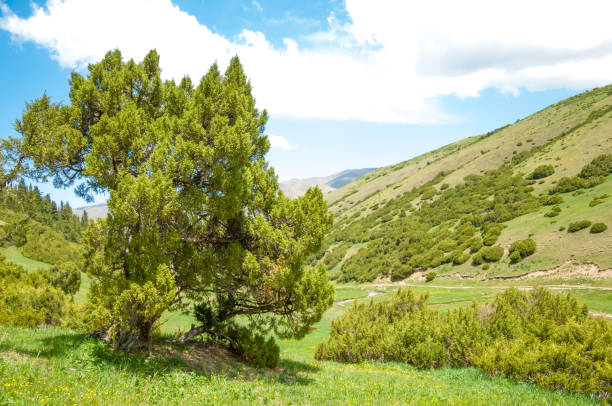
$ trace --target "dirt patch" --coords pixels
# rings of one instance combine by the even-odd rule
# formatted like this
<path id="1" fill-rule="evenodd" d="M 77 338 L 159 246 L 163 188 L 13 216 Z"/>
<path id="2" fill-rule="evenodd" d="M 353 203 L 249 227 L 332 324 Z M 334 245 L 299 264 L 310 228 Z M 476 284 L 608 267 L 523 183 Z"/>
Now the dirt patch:
<path id="1" fill-rule="evenodd" d="M 598 312 L 593 311 L 589 312 L 589 315 L 593 317 L 602 317 L 606 319 L 612 319 L 612 314 L 602 312 Z"/>
<path id="2" fill-rule="evenodd" d="M 170 363 L 174 363 L 180 368 L 187 371 L 199 371 L 208 374 L 218 374 L 222 372 L 229 372 L 237 367 L 241 360 L 237 355 L 233 353 L 227 348 L 217 345 L 201 343 L 191 343 L 179 346 L 167 343 L 169 344 L 157 344 L 155 349 L 157 353 Z"/>
<path id="3" fill-rule="evenodd" d="M 546 279 L 558 279 L 567 280 L 579 277 L 596 280 L 612 278 L 612 268 L 601 269 L 598 264 L 592 263 L 577 263 L 572 260 L 568 260 L 563 263 L 550 269 L 538 270 L 531 271 L 516 275 L 502 276 L 477 276 L 463 275 L 458 272 L 447 274 L 439 275 L 435 278 L 453 278 L 463 280 L 527 280 L 542 277 Z M 423 281 L 426 277 L 426 271 L 416 271 L 403 281 Z"/>
<path id="4" fill-rule="evenodd" d="M 542 277 L 560 279 L 571 279 L 577 277 L 582 277 L 596 280 L 603 279 L 612 278 L 612 268 L 602 269 L 596 263 L 576 263 L 572 260 L 568 260 L 562 264 L 552 268 L 544 270 L 540 270 L 530 271 L 519 275 L 507 276 L 498 276 L 486 277 L 487 280 L 521 280 L 532 279 Z"/>

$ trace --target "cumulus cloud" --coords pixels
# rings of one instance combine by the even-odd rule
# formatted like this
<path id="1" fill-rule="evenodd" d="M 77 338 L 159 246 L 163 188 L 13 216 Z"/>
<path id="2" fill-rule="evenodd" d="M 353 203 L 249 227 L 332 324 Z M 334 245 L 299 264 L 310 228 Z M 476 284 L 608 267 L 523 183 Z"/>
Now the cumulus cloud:
<path id="1" fill-rule="evenodd" d="M 285 150 L 291 150 L 295 149 L 295 146 L 291 145 L 287 139 L 282 136 L 276 135 L 268 135 L 268 139 L 272 148 L 279 148 Z"/>
<path id="2" fill-rule="evenodd" d="M 450 120 L 435 101 L 441 96 L 475 97 L 485 88 L 493 87 L 516 94 L 522 88 L 537 90 L 565 87 L 578 89 L 612 83 L 612 25 L 608 22 L 612 4 L 609 0 L 586 0 L 582 2 L 559 0 L 517 0 L 503 3 L 485 0 L 409 2 L 401 0 L 345 0 L 349 22 L 340 22 L 331 13 L 327 30 L 302 39 L 312 46 L 302 48 L 296 39 L 286 38 L 282 49 L 273 47 L 263 33 L 244 30 L 234 41 L 215 33 L 168 0 L 49 0 L 44 7 L 35 6 L 31 17 L 21 18 L 2 5 L 0 28 L 10 32 L 15 41 L 31 41 L 45 47 L 63 67 L 80 68 L 100 58 L 111 48 L 120 48 L 126 57 L 141 60 L 149 49 L 156 48 L 160 54 L 164 77 L 180 79 L 185 73 L 198 80 L 215 60 L 223 67 L 234 54 L 239 55 L 252 82 L 259 106 L 267 108 L 273 116 L 383 122 L 428 123 Z"/>

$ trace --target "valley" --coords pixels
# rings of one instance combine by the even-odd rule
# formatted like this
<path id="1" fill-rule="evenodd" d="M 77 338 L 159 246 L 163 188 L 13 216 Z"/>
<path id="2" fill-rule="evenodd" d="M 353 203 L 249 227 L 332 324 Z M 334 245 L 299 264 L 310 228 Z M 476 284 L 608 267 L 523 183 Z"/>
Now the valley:
<path id="1" fill-rule="evenodd" d="M 601 87 L 564 100 L 516 122 L 387 167 L 349 170 L 330 176 L 291 181 L 279 187 L 263 156 L 269 147 L 262 130 L 267 116 L 256 109 L 239 58 L 232 59 L 224 80 L 215 63 L 197 88 L 186 78 L 179 84 L 159 80 L 155 50 L 140 64 L 122 62 L 119 51 L 111 51 L 99 65 L 90 65 L 91 77 L 75 76 L 73 84 L 103 94 L 96 80 L 124 80 L 124 68 L 149 87 L 143 98 L 114 106 L 128 105 L 161 128 L 179 126 L 145 154 L 128 130 L 120 141 L 83 136 L 92 145 L 64 143 L 62 131 L 52 131 L 58 149 L 80 147 L 71 160 L 88 154 L 96 173 L 79 193 L 111 189 L 110 203 L 73 210 L 67 203 L 58 204 L 24 181 L 7 181 L 0 196 L 0 404 L 329 404 L 580 405 L 609 403 L 612 395 L 612 214 L 612 86 Z M 76 163 L 65 164 L 32 136 L 16 147 L 38 165 L 36 170 L 68 184 Z M 43 124 L 53 126 L 70 116 L 43 97 L 27 107 L 23 126 L 40 125 L 27 114 L 58 114 Z M 93 126 L 102 125 L 83 111 L 84 101 L 73 106 Z M 222 114 L 223 131 L 217 131 L 208 115 Z M 252 135 L 233 131 L 239 115 Z M 211 114 L 210 103 L 219 103 L 230 112 Z M 112 108 L 106 119 L 123 125 Z M 169 105 L 157 103 L 158 85 Z M 140 122 L 144 144 L 150 127 Z M 103 70 L 116 64 L 117 78 Z M 248 108 L 237 108 L 232 101 L 241 99 Z"/>

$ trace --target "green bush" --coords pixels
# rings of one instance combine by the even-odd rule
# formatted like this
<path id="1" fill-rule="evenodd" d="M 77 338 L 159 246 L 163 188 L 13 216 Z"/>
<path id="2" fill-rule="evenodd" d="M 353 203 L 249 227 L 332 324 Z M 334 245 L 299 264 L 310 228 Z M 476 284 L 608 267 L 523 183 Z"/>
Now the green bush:
<path id="1" fill-rule="evenodd" d="M 453 259 L 453 264 L 455 265 L 459 265 L 464 263 L 468 261 L 470 257 L 470 254 L 466 253 L 462 253 L 458 255 Z"/>
<path id="2" fill-rule="evenodd" d="M 589 227 L 590 225 L 591 227 L 592 222 L 588 220 L 580 220 L 582 221 L 573 222 L 568 225 L 568 232 L 573 233 Z"/>
<path id="3" fill-rule="evenodd" d="M 548 206 L 553 205 L 557 205 L 563 203 L 563 198 L 558 194 L 554 194 L 556 195 L 548 196 L 544 196 L 540 198 L 540 201 L 542 205 Z"/>
<path id="4" fill-rule="evenodd" d="M 79 289 L 81 282 L 81 272 L 77 266 L 72 262 L 66 262 L 54 266 L 47 270 L 41 271 L 41 274 L 48 280 L 51 285 L 69 295 L 74 295 Z"/>
<path id="5" fill-rule="evenodd" d="M 583 167 L 579 174 L 573 177 L 565 177 L 561 178 L 555 187 L 550 190 L 550 194 L 561 193 L 565 193 L 584 188 L 591 188 L 604 182 L 606 176 L 612 173 L 612 154 L 604 154 L 595 158 L 588 164 Z"/>
<path id="6" fill-rule="evenodd" d="M 564 231 L 566 227 L 564 226 L 560 226 L 559 229 L 559 231 Z"/>
<path id="7" fill-rule="evenodd" d="M 486 263 L 482 266 L 482 270 L 486 270 L 485 271 L 490 269 L 490 264 Z"/>
<path id="8" fill-rule="evenodd" d="M 28 272 L 19 266 L 0 261 L 0 324 L 13 326 L 34 327 L 41 325 L 61 325 L 66 303 L 64 294 L 56 289 L 38 272 Z"/>
<path id="9" fill-rule="evenodd" d="M 517 263 L 521 261 L 522 259 L 522 258 L 519 251 L 515 251 L 510 253 L 509 258 L 511 263 Z"/>
<path id="10" fill-rule="evenodd" d="M 504 251 L 503 247 L 499 246 L 494 246 L 492 247 L 483 247 L 480 251 L 481 256 L 482 254 L 482 259 L 483 259 L 488 262 L 497 262 L 503 257 Z"/>
<path id="11" fill-rule="evenodd" d="M 482 238 L 476 237 L 471 241 L 469 248 L 471 253 L 475 253 L 479 251 L 483 246 Z"/>
<path id="12" fill-rule="evenodd" d="M 500 235 L 502 230 L 502 226 L 497 224 L 490 226 L 483 235 L 482 239 L 485 246 L 492 246 L 496 242 Z"/>
<path id="13" fill-rule="evenodd" d="M 246 327 L 239 327 L 231 331 L 230 336 L 233 337 L 237 345 L 236 349 L 249 363 L 258 368 L 277 368 L 280 358 L 280 349 L 271 335 L 266 341 L 264 336 L 258 333 L 254 335 L 251 330 Z"/>
<path id="14" fill-rule="evenodd" d="M 430 282 L 435 279 L 436 275 L 437 276 L 436 272 L 430 272 L 426 274 L 426 282 Z"/>
<path id="15" fill-rule="evenodd" d="M 509 249 L 510 256 L 509 257 L 511 262 L 514 263 L 520 262 L 522 259 L 535 253 L 537 247 L 536 243 L 533 239 L 529 238 L 528 239 L 516 241 L 517 242 L 512 243 Z"/>
<path id="16" fill-rule="evenodd" d="M 378 360 L 406 362 L 420 368 L 427 368 L 475 366 L 491 374 L 513 377 L 549 388 L 589 394 L 608 399 L 612 392 L 612 326 L 603 319 L 588 317 L 588 307 L 579 305 L 574 296 L 552 293 L 544 289 L 523 292 L 513 288 L 496 296 L 492 304 L 476 305 L 442 312 L 428 308 L 426 304 L 427 296 L 416 297 L 411 291 L 400 290 L 394 295 L 380 302 L 354 303 L 341 317 L 333 321 L 329 338 L 318 346 L 315 358 L 345 362 L 359 362 L 365 360 Z"/>
<path id="17" fill-rule="evenodd" d="M 602 223 L 594 223 L 591 228 L 590 231 L 592 233 L 600 233 L 604 231 L 608 228 L 606 224 Z"/>
<path id="18" fill-rule="evenodd" d="M 554 169 L 552 165 L 540 165 L 528 176 L 528 180 L 529 179 L 535 180 L 544 178 L 554 174 Z"/>
<path id="19" fill-rule="evenodd" d="M 547 217 L 554 217 L 558 216 L 561 211 L 561 208 L 557 205 L 555 205 L 551 210 L 544 214 L 546 218 Z"/>

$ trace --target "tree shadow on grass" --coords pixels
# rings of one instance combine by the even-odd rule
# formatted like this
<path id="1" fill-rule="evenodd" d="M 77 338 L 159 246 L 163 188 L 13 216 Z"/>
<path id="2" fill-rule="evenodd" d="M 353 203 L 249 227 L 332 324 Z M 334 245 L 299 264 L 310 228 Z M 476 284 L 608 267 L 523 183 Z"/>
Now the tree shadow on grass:
<path id="1" fill-rule="evenodd" d="M 25 340 L 16 339 L 0 341 L 0 352 L 11 351 L 33 358 L 52 360 L 61 360 L 78 368 L 79 365 L 88 364 L 103 369 L 114 370 L 148 377 L 159 376 L 179 370 L 201 376 L 209 377 L 221 375 L 231 379 L 251 381 L 257 380 L 290 385 L 308 385 L 315 381 L 307 374 L 319 372 L 319 367 L 292 360 L 282 360 L 279 367 L 275 369 L 257 369 L 244 362 L 238 355 L 223 347 L 206 344 L 173 345 L 165 341 L 155 342 L 153 355 L 143 351 L 126 352 L 117 350 L 97 339 L 88 338 L 85 334 L 69 333 L 61 333 L 36 337 Z"/>

